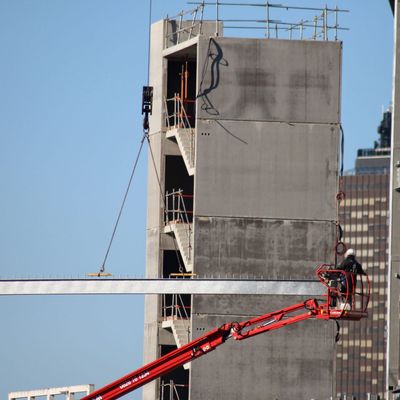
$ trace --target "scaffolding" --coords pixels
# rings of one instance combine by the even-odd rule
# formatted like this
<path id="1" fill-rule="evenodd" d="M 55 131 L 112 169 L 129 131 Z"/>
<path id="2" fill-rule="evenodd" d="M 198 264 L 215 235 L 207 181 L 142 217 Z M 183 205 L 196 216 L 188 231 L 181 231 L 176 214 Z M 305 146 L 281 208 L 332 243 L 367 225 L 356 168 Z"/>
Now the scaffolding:
<path id="1" fill-rule="evenodd" d="M 165 197 L 165 224 L 167 225 L 170 223 L 176 223 L 191 224 L 193 216 L 193 211 L 187 208 L 185 203 L 185 199 L 188 200 L 193 201 L 193 195 L 184 194 L 182 189 L 177 190 L 173 189 L 172 192 L 166 192 Z"/>
<path id="2" fill-rule="evenodd" d="M 220 36 L 222 30 L 237 30 L 260 31 L 265 38 L 271 39 L 326 40 L 338 40 L 339 31 L 345 31 L 350 30 L 339 23 L 339 16 L 350 11 L 333 7 L 307 7 L 278 4 L 268 2 L 252 3 L 226 2 L 216 0 L 215 2 L 195 1 L 189 1 L 188 4 L 196 6 L 193 10 L 183 11 L 172 17 L 166 17 L 166 30 L 164 47 L 167 48 L 202 34 L 204 17 L 209 21 L 215 21 L 215 36 Z M 240 15 L 251 14 L 251 9 L 257 10 L 256 16 L 251 15 L 247 18 L 238 19 L 229 17 L 230 13 L 223 14 L 225 8 L 242 8 Z M 281 19 L 282 12 L 292 14 L 299 11 L 306 17 L 296 21 L 286 21 Z"/>
<path id="3" fill-rule="evenodd" d="M 179 393 L 185 388 L 189 388 L 187 384 L 178 384 L 171 380 L 169 382 L 165 382 L 163 379 L 161 382 L 160 389 L 161 393 L 160 400 L 181 400 L 182 396 L 183 395 Z"/>

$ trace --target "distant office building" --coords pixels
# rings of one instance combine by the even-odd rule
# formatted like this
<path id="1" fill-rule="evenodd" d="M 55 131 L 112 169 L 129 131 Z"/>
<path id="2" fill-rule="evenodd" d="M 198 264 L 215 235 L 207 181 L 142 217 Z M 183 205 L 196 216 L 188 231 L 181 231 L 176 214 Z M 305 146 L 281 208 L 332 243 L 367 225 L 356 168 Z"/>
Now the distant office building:
<path id="1" fill-rule="evenodd" d="M 357 153 L 357 157 L 355 165 L 355 171 L 356 175 L 375 174 L 389 174 L 390 166 L 391 123 L 392 117 L 392 112 L 390 108 L 385 113 L 384 111 L 382 120 L 377 130 L 380 136 L 379 141 L 375 141 L 374 148 L 368 149 L 359 149 Z"/>
<path id="2" fill-rule="evenodd" d="M 341 338 L 338 343 L 337 354 L 337 377 L 336 381 L 338 397 L 342 399 L 382 399 L 385 391 L 386 347 L 386 311 L 387 297 L 389 192 L 391 110 L 387 110 L 383 115 L 382 121 L 378 128 L 380 138 L 373 149 L 360 149 L 357 154 L 355 174 L 344 176 L 343 188 L 345 193 L 345 198 L 340 209 L 340 222 L 344 232 L 344 240 L 347 245 L 355 249 L 359 260 L 370 277 L 371 283 L 371 296 L 368 309 L 369 317 L 355 324 L 345 321 L 340 323 L 341 327 Z"/>

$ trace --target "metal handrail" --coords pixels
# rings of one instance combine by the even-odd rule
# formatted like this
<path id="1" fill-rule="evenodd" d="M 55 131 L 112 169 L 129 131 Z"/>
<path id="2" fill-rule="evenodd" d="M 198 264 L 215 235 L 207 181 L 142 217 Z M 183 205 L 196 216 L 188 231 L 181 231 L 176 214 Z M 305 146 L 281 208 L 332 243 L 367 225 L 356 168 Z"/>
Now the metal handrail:
<path id="1" fill-rule="evenodd" d="M 194 214 L 193 213 L 193 211 L 187 211 L 184 199 L 184 197 L 193 198 L 193 196 L 189 195 L 183 195 L 183 194 L 182 190 L 179 196 L 180 200 L 181 198 L 182 210 L 182 214 L 184 217 L 184 223 L 189 224 L 189 228 L 190 227 L 190 223 L 188 213 Z"/>
<path id="2" fill-rule="evenodd" d="M 190 120 L 183 102 L 179 95 L 175 94 L 173 98 L 164 98 L 164 107 L 165 121 L 167 130 L 174 129 L 182 129 L 182 134 L 187 136 L 189 143 L 190 148 L 188 156 L 189 162 L 190 167 L 194 167 L 195 142 L 194 138 L 195 134 L 195 129 L 191 125 Z M 173 113 L 169 115 L 168 108 L 168 104 L 173 102 Z M 194 103 L 195 105 L 195 100 L 186 100 L 186 103 Z M 172 119 L 173 124 L 170 123 Z"/>
<path id="3" fill-rule="evenodd" d="M 191 129 L 193 128 L 191 124 L 183 102 L 179 95 L 176 92 L 173 97 L 169 98 L 164 98 L 164 112 L 166 121 L 166 125 L 168 129 L 177 128 Z M 173 102 L 173 112 L 171 115 L 168 110 L 168 104 Z M 186 100 L 185 103 L 195 103 L 195 100 Z M 171 124 L 171 119 L 173 120 L 173 124 Z"/>
<path id="4" fill-rule="evenodd" d="M 167 31 L 165 37 L 165 49 L 170 45 L 175 45 L 180 43 L 184 40 L 190 39 L 194 36 L 193 32 L 198 25 L 199 27 L 197 35 L 202 34 L 202 25 L 206 6 L 215 10 L 215 18 L 206 18 L 210 21 L 215 20 L 215 36 L 219 36 L 220 23 L 239 22 L 246 25 L 232 26 L 224 24 L 223 29 L 245 29 L 252 30 L 265 29 L 265 37 L 272 38 L 273 33 L 275 33 L 275 38 L 278 38 L 278 32 L 283 31 L 287 34 L 289 39 L 293 39 L 293 32 L 297 31 L 301 32 L 299 38 L 303 41 L 305 28 L 310 28 L 311 32 L 311 39 L 316 40 L 320 38 L 324 40 L 329 40 L 329 32 L 334 32 L 334 40 L 338 40 L 338 32 L 350 30 L 339 25 L 339 14 L 349 12 L 349 10 L 344 9 L 324 7 L 305 7 L 280 4 L 273 4 L 268 1 L 257 3 L 226 2 L 217 0 L 209 2 L 203 1 L 189 1 L 187 4 L 196 5 L 196 8 L 188 11 L 183 11 L 172 17 L 167 17 Z M 221 17 L 220 12 L 221 7 L 227 6 L 242 7 L 254 7 L 265 10 L 266 19 L 252 19 L 232 20 Z M 283 21 L 270 18 L 271 10 L 278 9 L 288 11 L 297 11 L 302 10 L 306 13 L 321 13 L 306 20 L 302 20 L 294 22 Z M 177 28 L 169 33 L 169 21 L 177 21 Z M 183 19 L 188 13 L 192 15 L 191 21 Z M 171 36 L 175 37 L 171 44 L 167 41 Z M 188 24 L 188 26 L 183 27 L 185 20 Z M 263 27 L 257 26 L 258 23 L 263 23 Z M 182 38 L 184 32 L 188 33 Z"/>
<path id="5" fill-rule="evenodd" d="M 193 34 L 194 29 L 198 27 L 198 35 L 202 35 L 202 30 L 204 10 L 204 4 L 202 3 L 195 8 L 191 10 L 186 11 L 182 11 L 175 16 L 166 18 L 166 32 L 165 37 L 164 48 L 169 47 L 168 39 L 172 37 L 176 36 L 176 40 L 170 45 L 175 45 L 181 43 L 181 33 L 188 33 L 187 37 L 183 40 L 188 40 L 195 36 Z M 173 21 L 178 19 L 179 24 L 177 29 L 169 33 L 169 21 Z M 192 15 L 191 22 L 191 26 L 183 27 L 182 25 L 184 21 L 190 21 L 183 19 L 184 15 Z M 198 19 L 196 18 L 200 12 L 200 18 Z"/>
<path id="6" fill-rule="evenodd" d="M 186 384 L 177 384 L 172 380 L 170 380 L 167 384 L 163 379 L 161 382 L 161 399 L 159 400 L 180 400 L 180 397 L 178 392 L 178 388 L 186 388 L 189 386 Z M 165 399 L 165 388 L 169 388 L 169 395 L 168 399 Z"/>
<path id="7" fill-rule="evenodd" d="M 332 299 L 341 299 L 344 303 L 349 305 L 353 311 L 366 312 L 369 304 L 371 287 L 370 281 L 368 275 L 363 275 L 340 269 L 338 266 L 329 264 L 321 264 L 317 270 L 317 277 L 328 289 L 327 299 L 328 309 Z M 355 282 L 359 282 L 357 286 Z"/>
<path id="8" fill-rule="evenodd" d="M 192 239 L 192 235 L 191 218 L 189 218 L 189 214 L 193 215 L 193 210 L 187 210 L 185 203 L 184 198 L 193 198 L 193 195 L 184 195 L 182 190 L 180 189 L 176 191 L 174 190 L 170 193 L 167 191 L 165 195 L 165 224 L 167 225 L 170 223 L 180 223 L 184 226 L 188 241 L 188 258 L 190 262 L 191 257 Z M 170 214 L 172 214 L 172 218 L 170 218 Z"/>
<path id="9" fill-rule="evenodd" d="M 170 116 L 168 112 L 168 102 L 166 97 L 164 97 L 164 108 L 165 122 L 167 129 L 171 129 L 170 118 Z"/>
<path id="10" fill-rule="evenodd" d="M 165 198 L 165 224 L 176 223 L 191 224 L 191 218 L 189 218 L 189 214 L 193 215 L 193 210 L 187 210 L 184 199 L 187 198 L 193 199 L 193 195 L 184 194 L 182 189 L 176 190 L 174 189 L 170 192 L 166 191 Z M 169 216 L 172 214 L 172 217 Z"/>
<path id="11" fill-rule="evenodd" d="M 187 320 L 187 321 L 191 318 L 187 310 L 191 310 L 191 306 L 185 305 L 181 295 L 179 294 L 172 294 L 171 304 L 167 305 L 167 295 L 163 294 L 162 317 L 165 320 L 172 318 L 172 319 Z"/>
<path id="12" fill-rule="evenodd" d="M 179 301 L 182 305 L 182 308 L 183 312 L 179 311 L 182 309 L 178 307 L 179 313 L 182 319 L 189 320 L 189 315 L 187 311 L 187 309 L 191 310 L 191 306 L 185 306 L 182 298 L 181 294 L 177 294 L 177 302 L 179 305 Z"/>
<path id="13" fill-rule="evenodd" d="M 172 294 L 171 304 L 167 305 L 167 295 L 164 294 L 162 298 L 162 317 L 164 321 L 172 319 L 173 320 L 179 320 L 183 322 L 184 328 L 186 332 L 187 338 L 188 343 L 190 339 L 190 313 L 187 312 L 191 310 L 191 305 L 187 306 L 184 302 L 182 296 L 179 294 Z"/>
<path id="14" fill-rule="evenodd" d="M 188 129 L 192 129 L 191 122 L 190 124 L 189 118 L 187 114 L 186 109 L 182 100 L 178 95 L 177 100 L 177 101 L 179 105 L 180 111 L 182 115 L 182 120 L 185 128 L 186 127 Z M 195 104 L 195 100 L 187 100 L 184 102 L 188 103 L 192 103 Z"/>

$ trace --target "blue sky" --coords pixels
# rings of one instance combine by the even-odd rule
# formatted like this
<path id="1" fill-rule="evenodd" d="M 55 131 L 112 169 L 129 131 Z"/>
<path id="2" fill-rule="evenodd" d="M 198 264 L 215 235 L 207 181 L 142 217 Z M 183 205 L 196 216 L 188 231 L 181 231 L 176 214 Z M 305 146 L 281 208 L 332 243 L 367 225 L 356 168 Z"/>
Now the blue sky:
<path id="1" fill-rule="evenodd" d="M 147 80 L 147 38 L 148 2 L 128 0 L 0 0 L 0 179 L 1 185 L 0 210 L 0 277 L 82 276 L 99 269 L 141 139 L 141 88 Z M 9 391 L 44 387 L 91 383 L 99 387 L 141 365 L 143 336 L 143 298 L 139 296 L 123 297 L 44 297 L 0 298 L 0 397 L 4 399 Z M 351 31 L 341 33 L 343 50 L 342 121 L 345 133 L 345 169 L 352 169 L 357 148 L 372 146 L 383 107 L 387 107 L 391 98 L 393 20 L 387 0 L 345 0 L 327 3 L 351 10 L 341 20 Z M 143 276 L 145 264 L 146 157 L 143 153 L 108 262 L 108 269 L 116 276 Z M 153 0 L 153 22 L 188 7 L 184 1 Z M 304 0 L 301 5 L 320 6 L 326 3 L 316 0 Z M 294 0 L 284 4 L 300 4 Z"/>

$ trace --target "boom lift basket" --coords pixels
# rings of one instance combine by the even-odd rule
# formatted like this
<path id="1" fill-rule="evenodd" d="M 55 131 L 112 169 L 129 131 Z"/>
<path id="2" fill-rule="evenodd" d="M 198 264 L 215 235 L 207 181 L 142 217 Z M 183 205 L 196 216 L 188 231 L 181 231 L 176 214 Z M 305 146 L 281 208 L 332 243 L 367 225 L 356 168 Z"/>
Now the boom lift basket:
<path id="1" fill-rule="evenodd" d="M 328 290 L 326 297 L 326 313 L 332 318 L 337 318 L 351 320 L 359 320 L 368 316 L 367 311 L 370 295 L 370 281 L 367 275 L 363 275 L 345 271 L 340 269 L 336 266 L 331 264 L 322 264 L 317 268 L 316 273 L 318 278 Z"/>

